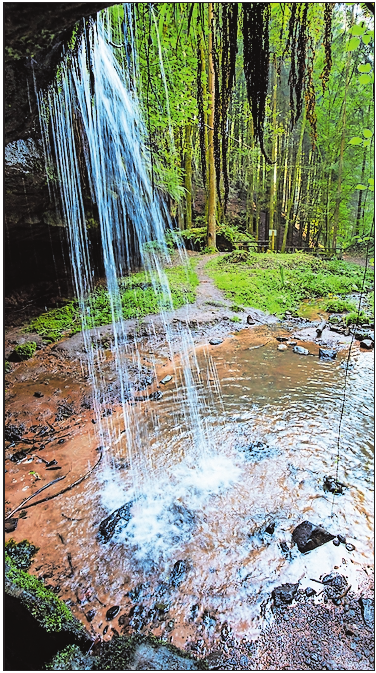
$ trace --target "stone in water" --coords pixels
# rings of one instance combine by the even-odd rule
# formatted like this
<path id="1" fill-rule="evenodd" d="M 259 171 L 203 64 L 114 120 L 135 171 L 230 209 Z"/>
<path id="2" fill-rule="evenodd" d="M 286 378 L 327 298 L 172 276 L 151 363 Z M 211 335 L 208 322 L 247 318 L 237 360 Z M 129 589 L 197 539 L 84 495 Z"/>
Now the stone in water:
<path id="1" fill-rule="evenodd" d="M 300 552 L 304 553 L 312 550 L 334 539 L 336 536 L 330 533 L 320 526 L 318 526 L 308 521 L 304 521 L 295 528 L 292 534 L 292 539 L 297 545 Z"/>
<path id="2" fill-rule="evenodd" d="M 168 375 L 164 377 L 160 382 L 161 384 L 165 384 L 172 380 L 172 376 L 170 375 Z"/>

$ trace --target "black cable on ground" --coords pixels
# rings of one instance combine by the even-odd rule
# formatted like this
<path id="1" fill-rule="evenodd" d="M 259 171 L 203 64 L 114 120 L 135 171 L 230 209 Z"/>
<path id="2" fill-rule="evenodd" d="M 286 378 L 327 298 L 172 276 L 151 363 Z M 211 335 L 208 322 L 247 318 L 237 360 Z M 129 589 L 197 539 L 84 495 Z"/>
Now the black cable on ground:
<path id="1" fill-rule="evenodd" d="M 340 459 L 340 444 L 342 420 L 343 418 L 346 399 L 347 378 L 348 376 L 349 364 L 353 343 L 355 339 L 354 332 L 352 332 L 350 345 L 346 361 L 344 389 L 338 429 L 337 447 L 335 482 L 338 482 L 339 467 Z M 361 305 L 364 294 L 364 289 L 368 265 L 370 242 L 373 238 L 374 222 L 373 221 L 367 244 L 365 265 L 363 277 L 361 293 L 360 292 L 357 314 L 357 324 L 361 310 Z M 333 516 L 334 503 L 335 493 L 333 493 L 332 509 L 331 516 Z"/>

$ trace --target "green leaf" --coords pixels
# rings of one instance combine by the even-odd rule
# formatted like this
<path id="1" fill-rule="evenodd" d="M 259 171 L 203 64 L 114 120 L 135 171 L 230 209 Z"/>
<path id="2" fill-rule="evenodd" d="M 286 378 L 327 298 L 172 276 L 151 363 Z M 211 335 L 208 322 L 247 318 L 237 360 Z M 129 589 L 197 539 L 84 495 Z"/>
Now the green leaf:
<path id="1" fill-rule="evenodd" d="M 350 139 L 349 144 L 354 145 L 361 145 L 363 143 L 363 139 L 359 137 L 354 137 Z"/>
<path id="2" fill-rule="evenodd" d="M 369 147 L 371 144 L 371 139 L 367 139 L 363 141 L 363 147 Z"/>
<path id="3" fill-rule="evenodd" d="M 374 185 L 374 178 L 369 178 L 368 181 L 369 185 L 375 186 Z"/>
<path id="4" fill-rule="evenodd" d="M 359 25 L 355 25 L 350 29 L 349 33 L 355 36 L 361 36 L 365 32 L 366 28 L 367 27 Z"/>
<path id="5" fill-rule="evenodd" d="M 369 73 L 371 70 L 371 66 L 368 62 L 368 64 L 362 64 L 358 65 L 358 71 L 362 73 Z"/>
<path id="6" fill-rule="evenodd" d="M 363 134 L 365 138 L 371 138 L 373 134 L 373 132 L 371 130 L 367 129 L 363 129 Z"/>
<path id="7" fill-rule="evenodd" d="M 346 51 L 351 51 L 355 50 L 359 47 L 360 41 L 360 39 L 356 37 L 352 37 L 354 38 L 351 38 L 346 47 Z"/>
<path id="8" fill-rule="evenodd" d="M 360 184 L 356 185 L 355 189 L 362 190 L 366 190 L 367 188 L 367 186 L 365 185 Z"/>
<path id="9" fill-rule="evenodd" d="M 367 45 L 370 43 L 371 39 L 372 36 L 370 35 L 363 35 L 362 39 L 364 44 Z"/>
<path id="10" fill-rule="evenodd" d="M 368 74 L 362 74 L 359 78 L 359 83 L 363 85 L 363 84 L 367 84 L 371 82 L 372 80 L 371 76 Z"/>

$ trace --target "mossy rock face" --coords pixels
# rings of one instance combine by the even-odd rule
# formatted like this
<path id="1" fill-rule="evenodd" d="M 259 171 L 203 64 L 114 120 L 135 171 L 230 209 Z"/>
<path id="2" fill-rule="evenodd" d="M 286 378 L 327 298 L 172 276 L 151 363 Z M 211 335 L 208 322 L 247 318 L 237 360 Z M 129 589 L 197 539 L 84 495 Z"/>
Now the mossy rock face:
<path id="1" fill-rule="evenodd" d="M 29 569 L 32 561 L 32 557 L 36 554 L 39 549 L 30 543 L 26 539 L 17 544 L 12 538 L 5 544 L 5 550 L 6 554 L 10 557 L 17 568 L 21 570 L 25 570 Z"/>
<path id="2" fill-rule="evenodd" d="M 34 354 L 37 348 L 37 342 L 31 341 L 23 344 L 17 345 L 14 350 L 13 353 L 15 357 L 18 361 L 22 361 L 30 359 Z"/>
<path id="3" fill-rule="evenodd" d="M 5 578 L 4 589 L 7 594 L 19 599 L 29 612 L 46 631 L 51 632 L 69 631 L 78 638 L 85 637 L 86 632 L 83 625 L 74 617 L 69 609 L 52 591 L 48 589 L 34 576 L 27 573 L 21 568 L 30 566 L 31 557 L 35 552 L 36 548 L 25 540 L 18 545 L 12 541 L 9 547 L 9 552 L 5 549 Z"/>
<path id="4" fill-rule="evenodd" d="M 123 636 L 115 637 L 108 643 L 103 643 L 101 655 L 95 656 L 83 654 L 77 646 L 70 646 L 60 651 L 46 667 L 47 670 L 94 670 L 111 671 L 138 670 L 142 671 L 149 670 L 208 670 L 205 660 L 198 661 L 169 643 L 163 641 L 152 636 L 135 635 L 129 638 Z"/>
<path id="5" fill-rule="evenodd" d="M 100 670 L 98 667 L 98 658 L 90 655 L 91 654 L 83 654 L 79 647 L 76 645 L 70 645 L 57 653 L 52 660 L 52 661 L 45 666 L 46 670 L 63 671 L 70 670 L 68 671 L 79 670 Z"/>

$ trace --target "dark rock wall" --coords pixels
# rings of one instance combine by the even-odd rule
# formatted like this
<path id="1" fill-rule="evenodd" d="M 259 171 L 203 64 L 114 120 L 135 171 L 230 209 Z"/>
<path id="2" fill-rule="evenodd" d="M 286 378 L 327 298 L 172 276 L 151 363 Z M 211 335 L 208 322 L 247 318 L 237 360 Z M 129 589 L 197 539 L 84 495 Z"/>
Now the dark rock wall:
<path id="1" fill-rule="evenodd" d="M 77 2 L 47 3 L 4 2 L 4 131 L 5 153 L 4 190 L 4 238 L 5 294 L 9 297 L 19 296 L 28 301 L 38 296 L 38 287 L 42 287 L 43 301 L 50 305 L 53 297 L 59 296 L 66 297 L 72 293 L 67 235 L 48 190 L 39 123 L 36 92 L 47 87 L 54 78 L 65 42 L 69 39 L 75 23 L 83 17 L 95 16 L 98 11 L 115 3 L 108 2 L 86 3 Z M 98 249 L 94 232 L 94 248 Z"/>

